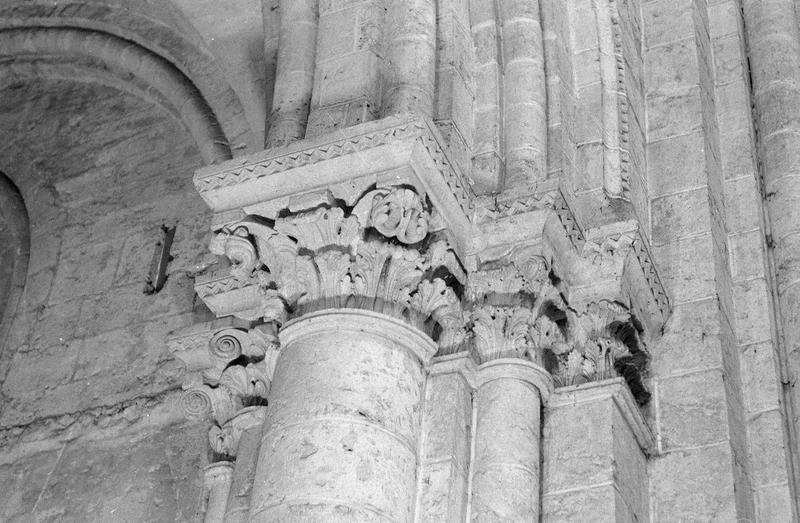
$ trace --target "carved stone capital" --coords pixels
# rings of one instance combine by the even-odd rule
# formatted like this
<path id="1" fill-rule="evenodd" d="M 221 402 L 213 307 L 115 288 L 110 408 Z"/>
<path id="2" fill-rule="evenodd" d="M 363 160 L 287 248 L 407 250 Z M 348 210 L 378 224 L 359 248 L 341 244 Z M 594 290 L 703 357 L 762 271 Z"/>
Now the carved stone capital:
<path id="1" fill-rule="evenodd" d="M 509 307 L 483 306 L 474 310 L 471 315 L 475 350 L 480 362 L 484 362 L 499 358 L 524 358 L 530 346 L 527 336 L 530 323 L 532 319 L 532 313 L 529 309 L 522 307 Z"/>
<path id="2" fill-rule="evenodd" d="M 515 358 L 529 360 L 547 369 L 552 375 L 557 386 L 565 386 L 623 376 L 637 400 L 644 404 L 650 398 L 642 383 L 649 356 L 641 337 L 641 327 L 628 306 L 613 300 L 602 300 L 586 303 L 579 300 L 577 309 L 562 295 L 558 275 L 551 275 L 541 256 L 528 256 L 526 265 L 511 259 L 507 265 L 471 272 L 468 278 L 467 295 L 471 304 L 470 327 L 475 358 L 481 363 L 500 358 Z M 598 250 L 590 247 L 596 264 L 614 264 L 615 251 L 620 242 L 609 242 L 609 246 Z"/>
<path id="3" fill-rule="evenodd" d="M 643 404 L 649 400 L 650 394 L 643 385 L 643 377 L 646 371 L 649 357 L 630 312 L 626 307 L 616 302 L 601 301 L 589 304 L 583 312 L 568 311 L 569 337 L 566 350 L 552 350 L 550 364 L 557 386 L 567 386 L 619 377 L 624 377 L 638 403 Z"/>
<path id="4" fill-rule="evenodd" d="M 635 221 L 619 222 L 585 232 L 578 226 L 572 213 L 562 198 L 557 203 L 555 210 L 545 224 L 542 249 L 545 257 L 552 260 L 552 269 L 559 279 L 559 290 L 572 309 L 581 314 L 592 303 L 603 301 L 616 302 L 626 307 L 631 313 L 642 337 L 649 342 L 659 337 L 671 310 L 669 299 L 651 259 L 648 246 Z"/>
<path id="5" fill-rule="evenodd" d="M 209 248 L 222 259 L 218 271 L 197 278 L 196 292 L 217 316 L 233 315 L 242 320 L 282 324 L 309 313 L 331 308 L 353 308 L 371 310 L 398 318 L 422 330 L 438 343 L 438 356 L 471 350 L 480 362 L 506 357 L 532 360 L 554 374 L 557 383 L 564 384 L 622 374 L 640 401 L 647 401 L 641 378 L 647 363 L 646 345 L 659 336 L 669 313 L 669 302 L 636 221 L 618 221 L 583 231 L 555 183 L 541 188 L 543 192 L 520 200 L 510 195 L 475 197 L 458 168 L 449 162 L 434 125 L 423 120 L 391 117 L 345 129 L 322 140 L 309 139 L 197 171 L 194 184 L 214 213 L 214 237 Z M 612 319 L 595 304 L 607 311 L 619 307 L 625 311 Z"/>
<path id="6" fill-rule="evenodd" d="M 212 239 L 211 248 L 215 254 L 230 256 L 230 277 L 257 287 L 260 302 L 257 308 L 262 320 L 279 323 L 315 310 L 346 307 L 368 309 L 402 318 L 430 332 L 438 331 L 443 344 L 449 347 L 459 344 L 463 339 L 460 303 L 449 282 L 464 279 L 464 271 L 446 240 L 430 235 L 428 227 L 430 212 L 417 193 L 408 187 L 391 187 L 369 191 L 351 208 L 328 206 L 284 216 L 270 221 L 255 217 L 249 217 L 225 227 Z M 221 298 L 216 301 L 205 300 L 213 311 Z M 243 315 L 251 317 L 249 303 Z M 221 310 L 230 311 L 233 307 L 225 304 Z"/>
<path id="7" fill-rule="evenodd" d="M 217 383 L 224 369 L 234 360 L 241 358 L 249 362 L 266 361 L 268 370 L 279 349 L 279 342 L 274 324 L 257 324 L 231 317 L 221 319 L 195 325 L 174 331 L 167 335 L 166 342 L 170 351 L 176 359 L 182 362 L 185 368 L 184 379 L 184 388 L 205 383 Z"/>
<path id="8" fill-rule="evenodd" d="M 211 419 L 219 425 L 223 425 L 237 414 L 243 408 L 254 405 L 266 405 L 270 382 L 263 360 L 257 364 L 237 365 L 232 365 L 226 368 L 215 383 L 210 380 L 203 384 L 192 386 L 185 391 L 181 400 L 181 406 L 186 416 L 190 418 L 201 419 Z"/>
<path id="9" fill-rule="evenodd" d="M 183 362 L 186 369 L 183 384 L 184 391 L 179 405 L 187 417 L 195 419 L 209 419 L 221 425 L 232 418 L 242 409 L 251 405 L 265 404 L 266 398 L 279 349 L 279 342 L 274 324 L 254 324 L 228 318 L 193 326 L 173 332 L 167 338 L 167 342 L 176 359 Z"/>

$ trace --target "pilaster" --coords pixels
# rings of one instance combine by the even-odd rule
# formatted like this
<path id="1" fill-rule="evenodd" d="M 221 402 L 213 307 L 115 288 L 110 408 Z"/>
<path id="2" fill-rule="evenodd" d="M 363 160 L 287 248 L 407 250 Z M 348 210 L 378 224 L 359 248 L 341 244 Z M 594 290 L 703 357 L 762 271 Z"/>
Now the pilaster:
<path id="1" fill-rule="evenodd" d="M 544 460 L 543 479 L 543 511 L 542 520 L 549 523 L 575 521 L 649 521 L 649 486 L 646 465 L 647 456 L 655 452 L 654 438 L 624 381 L 620 377 L 606 380 L 560 388 L 552 395 L 544 412 L 542 443 L 544 456 L 557 456 L 557 459 Z"/>

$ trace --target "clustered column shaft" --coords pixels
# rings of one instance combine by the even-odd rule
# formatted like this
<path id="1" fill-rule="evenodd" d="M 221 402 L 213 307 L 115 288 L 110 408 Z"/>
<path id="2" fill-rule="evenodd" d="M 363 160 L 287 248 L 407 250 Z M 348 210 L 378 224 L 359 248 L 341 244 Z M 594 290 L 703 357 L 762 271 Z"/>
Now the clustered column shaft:
<path id="1" fill-rule="evenodd" d="M 436 8 L 434 0 L 396 0 L 388 3 L 387 22 L 387 52 L 386 83 L 383 99 L 383 114 L 387 116 L 396 114 L 413 113 L 421 116 L 432 117 L 433 108 L 435 77 L 436 43 Z"/>
<path id="2" fill-rule="evenodd" d="M 745 0 L 742 6 L 749 50 L 753 95 L 757 118 L 760 166 L 766 210 L 768 254 L 772 271 L 782 371 L 784 382 L 789 384 L 784 402 L 788 419 L 789 447 L 798 448 L 798 435 L 800 431 L 800 389 L 800 214 L 796 211 L 800 203 L 800 93 L 800 39 L 794 1 L 790 0 Z M 790 452 L 789 464 L 793 469 L 795 499 L 800 478 L 800 465 L 797 452 Z"/>
<path id="3" fill-rule="evenodd" d="M 204 472 L 204 483 L 207 490 L 206 494 L 206 501 L 204 521 L 207 523 L 219 523 L 223 521 L 226 510 L 226 505 L 231 485 L 233 466 L 230 462 L 224 461 L 218 461 L 207 466 Z"/>
<path id="4" fill-rule="evenodd" d="M 539 521 L 540 507 L 540 447 L 541 407 L 552 389 L 552 381 L 546 371 L 534 363 L 520 359 L 498 359 L 482 365 L 477 371 L 477 421 L 472 490 L 472 521 L 479 522 L 499 521 Z"/>
<path id="5" fill-rule="evenodd" d="M 547 118 L 546 113 L 546 84 L 544 70 L 544 49 L 538 0 L 530 0 L 525 2 L 502 1 L 498 3 L 503 45 L 502 50 L 505 104 L 504 108 L 506 177 L 504 189 L 514 188 L 526 195 L 535 189 L 537 181 L 543 179 L 546 169 Z"/>
<path id="6" fill-rule="evenodd" d="M 318 11 L 317 0 L 281 0 L 280 5 L 281 16 L 280 29 L 280 40 L 273 100 L 266 142 L 267 147 L 281 146 L 304 138 L 309 110 L 313 84 L 315 52 L 318 24 Z"/>

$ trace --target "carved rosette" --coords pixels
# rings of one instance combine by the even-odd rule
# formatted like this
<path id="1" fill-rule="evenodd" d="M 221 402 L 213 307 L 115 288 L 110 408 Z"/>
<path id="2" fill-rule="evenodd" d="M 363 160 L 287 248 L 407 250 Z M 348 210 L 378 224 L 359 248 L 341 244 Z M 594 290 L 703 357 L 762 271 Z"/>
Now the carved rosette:
<path id="1" fill-rule="evenodd" d="M 230 258 L 232 277 L 243 280 L 259 279 L 262 320 L 281 323 L 288 318 L 327 308 L 364 308 L 401 318 L 433 335 L 448 347 L 459 346 L 465 337 L 461 304 L 450 283 L 464 280 L 464 271 L 446 241 L 429 234 L 429 212 L 418 194 L 407 186 L 370 190 L 350 209 L 339 206 L 322 207 L 271 220 L 251 216 L 223 228 L 211 242 L 212 252 Z M 249 238 L 249 248 L 242 245 L 242 238 Z"/>

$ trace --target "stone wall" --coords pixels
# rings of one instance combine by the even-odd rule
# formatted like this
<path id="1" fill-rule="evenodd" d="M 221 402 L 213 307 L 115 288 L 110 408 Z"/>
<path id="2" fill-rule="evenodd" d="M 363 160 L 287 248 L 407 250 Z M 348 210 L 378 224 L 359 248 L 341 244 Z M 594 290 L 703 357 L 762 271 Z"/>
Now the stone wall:
<path id="1" fill-rule="evenodd" d="M 2 167 L 20 186 L 29 205 L 31 254 L 27 282 L 8 336 L 3 341 L 0 428 L 3 491 L 7 496 L 2 519 L 30 518 L 110 520 L 116 517 L 155 520 L 188 519 L 197 510 L 200 464 L 205 458 L 205 433 L 189 426 L 167 427 L 181 420 L 174 403 L 181 367 L 171 359 L 163 340 L 168 331 L 205 319 L 208 313 L 194 304 L 193 276 L 205 268 L 207 214 L 191 188 L 191 170 L 200 164 L 196 148 L 184 129 L 155 106 L 109 87 L 53 80 L 17 83 L 2 92 L 3 136 L 14 138 L 5 144 Z M 142 292 L 163 224 L 177 228 L 167 282 L 161 291 L 148 295 Z M 149 410 L 161 402 L 163 413 Z"/>
<path id="2" fill-rule="evenodd" d="M 40 521 L 148 521 L 156 522 L 197 521 L 201 508 L 201 476 L 198 472 L 204 466 L 205 456 L 201 451 L 207 443 L 206 432 L 195 425 L 179 424 L 141 426 L 135 431 L 107 437 L 65 442 L 55 447 L 28 454 L 5 451 L 0 459 L 0 486 L 3 490 L 0 519 L 11 522 Z M 130 416 L 148 416 L 144 408 Z M 97 426 L 84 428 L 98 435 Z"/>
<path id="3" fill-rule="evenodd" d="M 676 307 L 670 326 L 653 354 L 653 417 L 662 455 L 650 463 L 655 519 L 697 516 L 702 505 L 706 517 L 734 518 L 733 514 L 761 521 L 791 520 L 791 500 L 788 488 L 775 349 L 772 344 L 769 295 L 767 291 L 760 202 L 756 182 L 756 171 L 741 17 L 735 2 L 649 2 L 644 5 L 648 116 L 648 175 L 652 208 L 652 245 Z"/>

